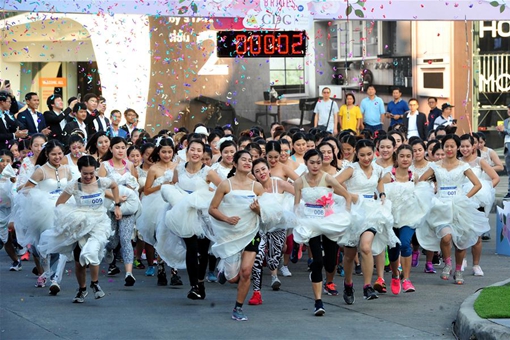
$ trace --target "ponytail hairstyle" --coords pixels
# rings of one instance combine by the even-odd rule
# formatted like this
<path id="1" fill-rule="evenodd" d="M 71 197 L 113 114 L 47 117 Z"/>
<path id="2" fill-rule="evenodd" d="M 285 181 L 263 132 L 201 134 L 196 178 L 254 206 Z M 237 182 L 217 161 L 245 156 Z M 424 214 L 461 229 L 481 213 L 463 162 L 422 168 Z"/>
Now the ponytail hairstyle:
<path id="1" fill-rule="evenodd" d="M 375 146 L 373 141 L 366 139 L 361 139 L 356 143 L 355 150 L 355 155 L 352 163 L 359 162 L 358 155 L 359 152 L 361 148 L 368 147 L 375 151 Z"/>
<path id="2" fill-rule="evenodd" d="M 434 156 L 437 151 L 441 149 L 442 151 L 443 147 L 442 143 L 438 142 L 440 143 L 437 143 L 433 146 L 432 151 L 432 156 Z"/>
<path id="3" fill-rule="evenodd" d="M 129 157 L 131 153 L 135 150 L 138 150 L 140 153 L 142 155 L 140 147 L 137 145 L 131 145 L 127 150 L 127 156 Z"/>
<path id="4" fill-rule="evenodd" d="M 67 154 L 71 152 L 71 145 L 75 143 L 81 143 L 85 149 L 85 141 L 80 135 L 76 134 L 71 134 L 69 138 L 65 152 Z"/>
<path id="5" fill-rule="evenodd" d="M 460 141 L 465 140 L 469 140 L 472 146 L 474 147 L 476 137 L 477 141 L 479 140 L 479 134 L 475 133 L 472 134 L 465 134 L 460 137 Z M 480 157 L 481 155 L 481 151 L 478 149 L 476 149 L 477 156 Z"/>
<path id="6" fill-rule="evenodd" d="M 113 155 L 111 150 L 115 144 L 116 145 L 122 143 L 126 146 L 126 149 L 128 147 L 128 143 L 127 142 L 124 138 L 120 137 L 113 137 L 110 142 L 110 145 L 108 150 L 101 160 L 103 161 L 107 161 L 113 158 Z"/>
<path id="7" fill-rule="evenodd" d="M 153 163 L 154 163 L 158 162 L 161 158 L 160 159 L 159 153 L 161 150 L 163 146 L 170 146 L 174 156 L 175 154 L 175 147 L 172 139 L 168 137 L 166 138 L 161 136 L 156 139 L 154 149 L 149 157 L 149 161 Z"/>
<path id="8" fill-rule="evenodd" d="M 146 143 L 140 146 L 140 151 L 142 155 L 143 157 L 143 155 L 146 151 L 147 149 L 151 148 L 155 148 L 155 145 L 153 143 L 149 142 Z"/>
<path id="9" fill-rule="evenodd" d="M 305 156 L 304 154 L 303 158 L 306 164 L 311 157 L 315 156 L 319 156 L 322 162 L 323 160 L 323 154 L 317 149 L 311 149 L 307 151 L 306 150 Z"/>
<path id="10" fill-rule="evenodd" d="M 241 150 L 240 150 L 235 153 L 233 159 L 233 166 L 229 173 L 228 172 L 227 178 L 233 177 L 235 175 L 236 171 L 236 165 L 243 154 L 248 154 L 250 157 L 251 159 L 251 154 L 245 149 Z"/>
<path id="11" fill-rule="evenodd" d="M 338 139 L 332 136 L 328 136 L 324 138 L 323 138 L 320 144 L 324 143 L 325 142 L 333 141 L 337 147 L 338 153 L 335 155 L 337 159 L 341 159 L 343 158 L 342 151 L 340 143 Z"/>
<path id="12" fill-rule="evenodd" d="M 457 158 L 461 157 L 460 151 L 460 147 L 461 141 L 459 137 L 457 135 L 453 134 L 448 134 L 441 140 L 442 148 L 443 148 L 445 143 L 449 140 L 453 140 L 455 143 L 458 149 L 457 152 Z M 473 145 L 474 145 L 474 140 L 471 135 L 471 139 L 470 139 Z"/>
<path id="13" fill-rule="evenodd" d="M 324 141 L 322 141 L 317 147 L 316 149 L 320 151 L 320 148 L 324 146 L 327 146 L 331 148 L 332 152 L 333 158 L 330 164 L 336 169 L 338 170 L 338 166 L 337 159 L 336 155 L 335 155 L 333 146 L 329 143 Z"/>
<path id="14" fill-rule="evenodd" d="M 95 168 L 93 169 L 97 169 L 99 166 L 99 165 L 97 161 L 93 156 L 89 155 L 85 155 L 81 157 L 80 157 L 77 162 L 77 167 L 80 172 L 83 167 L 87 167 L 91 166 Z"/>
<path id="15" fill-rule="evenodd" d="M 53 139 L 43 145 L 43 148 L 40 153 L 36 161 L 36 165 L 40 165 L 41 166 L 48 162 L 48 156 L 51 151 L 56 148 L 60 148 L 63 153 L 64 151 L 64 147 L 58 140 L 54 139 Z"/>
<path id="16" fill-rule="evenodd" d="M 294 144 L 298 141 L 302 139 L 306 142 L 307 140 L 305 136 L 302 132 L 296 132 L 292 137 L 292 146 L 291 155 L 293 155 L 295 153 L 294 148 Z"/>
<path id="17" fill-rule="evenodd" d="M 281 143 L 278 141 L 271 140 L 266 143 L 266 157 L 269 152 L 274 151 L 278 152 L 278 154 L 281 154 Z M 287 143 L 289 142 L 287 141 L 286 141 Z"/>
<path id="18" fill-rule="evenodd" d="M 188 142 L 187 148 L 186 151 L 187 152 L 189 151 L 190 147 L 193 143 L 200 144 L 202 146 L 202 150 L 206 149 L 205 148 L 205 143 L 200 139 L 190 139 Z"/>
<path id="19" fill-rule="evenodd" d="M 342 137 L 340 141 L 341 144 L 345 143 L 350 145 L 351 147 L 355 148 L 356 146 L 356 141 L 357 143 L 356 137 L 350 134 L 347 134 Z"/>
<path id="20" fill-rule="evenodd" d="M 237 151 L 237 145 L 233 137 L 228 136 L 226 137 L 220 138 L 220 141 L 217 143 L 220 143 L 219 149 L 220 151 L 220 153 L 226 148 L 230 146 L 233 146 Z"/>
<path id="21" fill-rule="evenodd" d="M 14 163 L 15 160 L 14 159 L 13 153 L 10 150 L 6 149 L 0 149 L 0 158 L 1 160 L 2 156 L 7 156 L 11 158 L 11 163 Z"/>
<path id="22" fill-rule="evenodd" d="M 259 144 L 254 142 L 250 142 L 246 147 L 245 150 L 249 152 L 250 151 L 254 149 L 255 150 L 259 153 L 259 158 L 262 154 L 262 150 Z"/>

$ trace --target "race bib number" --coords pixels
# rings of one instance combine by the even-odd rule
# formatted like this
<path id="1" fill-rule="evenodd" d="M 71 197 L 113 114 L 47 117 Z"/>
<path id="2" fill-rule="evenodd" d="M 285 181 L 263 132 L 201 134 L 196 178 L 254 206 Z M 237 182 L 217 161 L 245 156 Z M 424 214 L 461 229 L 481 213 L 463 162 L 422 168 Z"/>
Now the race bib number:
<path id="1" fill-rule="evenodd" d="M 374 195 L 372 194 L 370 195 L 364 195 L 362 196 L 366 199 L 370 199 L 374 200 Z"/>
<path id="2" fill-rule="evenodd" d="M 56 197 L 60 196 L 63 191 L 64 190 L 58 189 L 57 190 L 51 191 L 49 194 L 52 196 Z"/>
<path id="3" fill-rule="evenodd" d="M 104 201 L 100 193 L 97 193 L 95 194 L 83 196 L 80 197 L 81 205 L 84 206 L 94 206 L 92 207 L 102 206 Z"/>
<path id="4" fill-rule="evenodd" d="M 304 211 L 305 216 L 312 218 L 322 218 L 326 216 L 326 211 L 324 206 L 320 205 L 309 204 L 305 204 Z"/>
<path id="5" fill-rule="evenodd" d="M 457 195 L 457 186 L 448 186 L 446 187 L 440 187 L 440 197 L 443 198 L 449 198 Z"/>

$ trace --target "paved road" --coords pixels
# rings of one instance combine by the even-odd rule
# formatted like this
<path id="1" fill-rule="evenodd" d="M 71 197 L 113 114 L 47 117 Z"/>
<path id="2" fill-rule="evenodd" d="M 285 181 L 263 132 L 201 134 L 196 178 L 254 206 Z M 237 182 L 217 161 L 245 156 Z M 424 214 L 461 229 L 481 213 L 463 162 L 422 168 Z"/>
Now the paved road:
<path id="1" fill-rule="evenodd" d="M 270 278 L 266 272 L 262 294 L 264 302 L 261 306 L 245 306 L 244 310 L 250 320 L 246 322 L 234 322 L 230 317 L 236 293 L 236 285 L 221 286 L 215 283 L 207 283 L 207 298 L 203 301 L 191 301 L 186 298 L 187 286 L 177 289 L 156 286 L 156 277 L 143 277 L 143 270 L 134 270 L 137 281 L 134 287 L 123 287 L 123 276 L 111 278 L 105 276 L 106 266 L 102 266 L 100 282 L 107 296 L 100 300 L 94 300 L 90 293 L 84 304 L 71 304 L 77 286 L 74 276 L 73 263 L 68 263 L 67 268 L 72 271 L 63 280 L 61 293 L 55 297 L 49 296 L 46 289 L 34 288 L 35 276 L 31 274 L 32 262 L 24 262 L 22 272 L 8 272 L 9 260 L 3 251 L 0 256 L 0 339 L 124 339 L 237 338 L 242 337 L 248 339 L 266 337 L 290 339 L 331 338 L 375 339 L 404 338 L 427 339 L 434 337 L 452 339 L 452 322 L 462 301 L 479 288 L 510 277 L 510 258 L 495 255 L 495 241 L 484 242 L 482 265 L 486 276 L 480 278 L 466 275 L 466 285 L 458 286 L 440 279 L 438 274 L 423 274 L 424 256 L 420 258 L 420 266 L 412 269 L 412 278 L 417 292 L 395 296 L 390 293 L 376 300 L 366 301 L 362 299 L 362 276 L 355 277 L 356 301 L 352 306 L 345 305 L 341 296 L 324 296 L 327 314 L 321 318 L 313 316 L 313 298 L 304 259 L 290 268 L 293 273 L 292 278 L 281 278 L 283 285 L 280 291 L 274 292 L 267 288 Z M 494 214 L 491 214 L 491 221 L 493 236 L 495 232 Z M 186 274 L 183 270 L 182 275 L 186 284 Z M 342 283 L 341 278 L 336 278 L 336 283 Z M 386 281 L 390 280 L 390 274 L 386 274 Z"/>

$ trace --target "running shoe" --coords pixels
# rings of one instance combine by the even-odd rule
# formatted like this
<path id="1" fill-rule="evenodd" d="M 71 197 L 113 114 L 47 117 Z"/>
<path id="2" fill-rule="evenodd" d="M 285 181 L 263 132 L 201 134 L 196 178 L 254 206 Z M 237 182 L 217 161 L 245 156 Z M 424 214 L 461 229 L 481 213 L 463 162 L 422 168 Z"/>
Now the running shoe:
<path id="1" fill-rule="evenodd" d="M 120 273 L 120 269 L 115 265 L 110 265 L 108 269 L 108 271 L 107 275 L 109 276 L 113 276 Z"/>
<path id="2" fill-rule="evenodd" d="M 447 264 L 446 263 L 442 271 L 441 275 L 441 279 L 446 280 L 448 280 L 450 276 L 452 270 L 452 266 Z"/>
<path id="3" fill-rule="evenodd" d="M 172 270 L 172 275 L 170 281 L 170 285 L 173 286 L 182 286 L 183 284 L 183 283 L 180 276 L 176 272 Z"/>
<path id="4" fill-rule="evenodd" d="M 287 277 L 291 277 L 292 275 L 292 274 L 289 270 L 287 266 L 286 267 L 285 265 L 280 268 L 280 273 L 281 271 L 282 276 Z"/>
<path id="5" fill-rule="evenodd" d="M 73 303 L 84 303 L 85 299 L 85 298 L 88 294 L 88 293 L 85 287 L 85 290 L 78 289 L 77 292 L 77 293 L 73 300 Z"/>
<path id="6" fill-rule="evenodd" d="M 188 299 L 196 300 L 201 299 L 201 297 L 198 286 L 192 286 L 192 287 L 188 293 L 187 296 Z"/>
<path id="7" fill-rule="evenodd" d="M 323 316 L 325 313 L 326 312 L 322 301 L 319 301 L 315 303 L 314 315 L 317 316 Z"/>
<path id="8" fill-rule="evenodd" d="M 441 265 L 441 258 L 438 252 L 434 252 L 433 258 L 432 260 L 432 264 L 435 265 Z"/>
<path id="9" fill-rule="evenodd" d="M 386 293 L 387 291 L 385 281 L 383 278 L 379 277 L 374 284 L 373 290 L 374 289 L 380 293 Z"/>
<path id="10" fill-rule="evenodd" d="M 411 281 L 408 279 L 406 279 L 402 281 L 402 287 L 404 292 L 406 293 L 411 292 L 415 292 L 415 288 Z"/>
<path id="11" fill-rule="evenodd" d="M 356 264 L 355 267 L 355 274 L 358 275 L 362 275 L 363 273 L 362 274 L 362 269 L 360 264 Z"/>
<path id="12" fill-rule="evenodd" d="M 454 278 L 454 283 L 459 285 L 463 285 L 464 281 L 462 271 L 455 271 L 453 278 Z"/>
<path id="13" fill-rule="evenodd" d="M 22 270 L 22 266 L 21 261 L 17 260 L 19 261 L 14 261 L 11 266 L 9 270 L 12 271 L 18 271 Z"/>
<path id="14" fill-rule="evenodd" d="M 248 320 L 247 316 L 243 313 L 243 311 L 241 307 L 237 307 L 233 309 L 232 318 L 233 320 L 238 321 L 246 321 Z"/>
<path id="15" fill-rule="evenodd" d="M 277 291 L 279 290 L 281 285 L 281 281 L 279 280 L 277 276 L 272 276 L 271 284 L 271 288 L 275 291 Z"/>
<path id="16" fill-rule="evenodd" d="M 27 250 L 21 257 L 21 261 L 29 261 L 30 259 L 30 254 Z"/>
<path id="17" fill-rule="evenodd" d="M 106 250 L 105 256 L 104 257 L 104 261 L 105 263 L 110 264 L 112 263 L 115 257 L 113 251 L 114 250 Z"/>
<path id="18" fill-rule="evenodd" d="M 487 241 L 491 239 L 491 237 L 490 232 L 485 232 L 487 233 L 483 233 L 481 237 L 483 241 Z"/>
<path id="19" fill-rule="evenodd" d="M 144 264 L 141 261 L 143 260 L 135 259 L 134 263 L 133 264 L 136 269 L 144 269 L 146 268 Z"/>
<path id="20" fill-rule="evenodd" d="M 35 287 L 40 288 L 44 288 L 46 283 L 46 278 L 43 273 L 43 275 L 40 275 L 37 279 Z"/>
<path id="21" fill-rule="evenodd" d="M 472 269 L 473 271 L 473 275 L 476 276 L 484 276 L 484 273 L 479 265 L 474 265 Z"/>
<path id="22" fill-rule="evenodd" d="M 157 285 L 160 286 L 165 286 L 169 283 L 168 282 L 164 265 L 158 265 L 157 279 Z"/>
<path id="23" fill-rule="evenodd" d="M 424 271 L 426 273 L 436 273 L 436 271 L 432 263 L 426 263 Z"/>
<path id="24" fill-rule="evenodd" d="M 248 303 L 250 304 L 248 305 L 261 305 L 263 301 L 261 295 L 260 291 L 254 291 L 253 294 Z"/>
<path id="25" fill-rule="evenodd" d="M 134 285 L 136 281 L 135 277 L 130 273 L 127 273 L 125 277 L 125 282 L 124 286 L 134 286 Z"/>
<path id="26" fill-rule="evenodd" d="M 344 285 L 344 291 L 343 296 L 344 300 L 347 305 L 351 305 L 355 302 L 355 298 L 354 293 L 353 284 L 349 285 L 345 285 L 345 282 Z"/>
<path id="27" fill-rule="evenodd" d="M 200 299 L 205 299 L 206 295 L 205 289 L 205 285 L 204 282 L 198 282 L 199 293 L 200 295 Z"/>
<path id="28" fill-rule="evenodd" d="M 213 271 L 209 271 L 207 274 L 207 281 L 213 283 L 217 282 L 217 277 Z"/>
<path id="29" fill-rule="evenodd" d="M 104 297 L 105 295 L 104 291 L 101 288 L 98 283 L 91 283 L 90 287 L 92 288 L 94 295 L 95 299 L 99 299 Z"/>
<path id="30" fill-rule="evenodd" d="M 147 276 L 155 276 L 155 267 L 153 266 L 149 266 L 146 271 L 145 274 Z"/>
<path id="31" fill-rule="evenodd" d="M 337 296 L 338 294 L 338 290 L 337 292 L 336 286 L 333 282 L 329 282 L 324 284 L 324 293 L 331 296 Z"/>
<path id="32" fill-rule="evenodd" d="M 51 283 L 49 290 L 49 294 L 53 296 L 55 296 L 59 293 L 61 289 L 58 283 L 54 280 L 52 280 Z"/>
<path id="33" fill-rule="evenodd" d="M 218 272 L 218 282 L 223 285 L 223 283 L 224 285 L 227 281 L 226 277 L 223 271 L 219 271 L 221 272 Z"/>
<path id="34" fill-rule="evenodd" d="M 367 286 L 369 287 L 364 288 L 366 287 L 363 288 L 364 299 L 368 300 L 377 299 L 378 297 L 377 293 L 376 292 L 372 286 Z"/>
<path id="35" fill-rule="evenodd" d="M 400 294 L 401 290 L 401 282 L 399 278 L 393 278 L 392 276 L 391 283 L 391 290 L 394 295 L 396 295 Z"/>
<path id="36" fill-rule="evenodd" d="M 420 252 L 418 251 L 413 251 L 412 254 L 412 264 L 411 262 L 412 267 L 417 267 L 419 264 L 419 260 Z"/>
<path id="37" fill-rule="evenodd" d="M 18 245 L 17 247 L 21 247 L 16 250 L 16 254 L 19 256 L 21 256 L 28 252 L 28 248 L 26 247 L 22 247 Z"/>
<path id="38" fill-rule="evenodd" d="M 313 259 L 311 258 L 310 257 L 307 261 L 308 271 L 311 271 L 311 264 L 313 263 Z"/>
<path id="39" fill-rule="evenodd" d="M 302 244 L 297 244 L 295 242 L 291 253 L 290 259 L 292 263 L 297 263 L 302 257 Z"/>

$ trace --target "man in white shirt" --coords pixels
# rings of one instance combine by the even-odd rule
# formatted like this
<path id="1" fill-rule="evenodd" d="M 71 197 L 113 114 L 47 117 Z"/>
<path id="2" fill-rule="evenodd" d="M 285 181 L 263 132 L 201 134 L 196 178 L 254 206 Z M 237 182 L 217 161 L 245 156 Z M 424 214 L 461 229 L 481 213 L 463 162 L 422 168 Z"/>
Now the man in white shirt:
<path id="1" fill-rule="evenodd" d="M 330 98 L 331 91 L 329 87 L 324 87 L 322 93 L 323 98 L 317 102 L 314 111 L 315 115 L 314 120 L 314 127 L 322 126 L 326 126 L 326 131 L 327 131 L 336 135 L 338 132 L 338 121 L 339 109 L 337 103 Z"/>
<path id="2" fill-rule="evenodd" d="M 426 115 L 418 111 L 419 105 L 417 99 L 411 98 L 408 103 L 410 110 L 405 113 L 404 114 L 402 123 L 405 128 L 407 132 L 407 139 L 414 136 L 419 138 L 425 141 L 427 136 L 426 127 L 427 119 Z"/>
<path id="3" fill-rule="evenodd" d="M 106 105 L 106 101 L 104 97 L 100 96 L 99 98 L 99 102 L 97 106 L 97 114 L 93 122 L 95 130 L 98 132 L 101 131 L 107 131 L 110 125 L 110 121 L 105 117 Z"/>
<path id="4" fill-rule="evenodd" d="M 12 101 L 11 97 L 4 93 L 0 93 L 0 149 L 8 149 L 9 145 L 9 141 L 13 139 L 24 138 L 28 137 L 28 130 L 19 130 L 18 127 L 17 122 L 11 118 L 9 112 Z"/>
<path id="5" fill-rule="evenodd" d="M 84 122 L 87 118 L 87 106 L 83 103 L 78 103 L 73 107 L 73 111 L 75 114 L 75 120 L 67 123 L 65 127 L 64 132 L 67 141 L 74 130 L 81 130 L 84 136 L 85 140 L 88 138 L 88 133 L 87 124 Z"/>
<path id="6" fill-rule="evenodd" d="M 16 118 L 18 122 L 19 122 L 23 129 L 28 129 L 30 135 L 37 133 L 42 133 L 47 136 L 51 133 L 51 129 L 46 126 L 46 122 L 43 114 L 37 111 L 39 104 L 39 99 L 38 95 L 34 92 L 30 92 L 25 95 L 25 102 L 28 108 L 25 110 L 18 113 Z"/>

